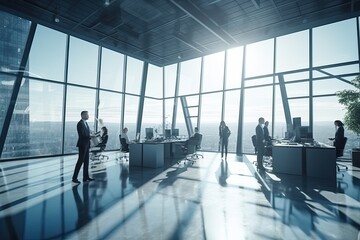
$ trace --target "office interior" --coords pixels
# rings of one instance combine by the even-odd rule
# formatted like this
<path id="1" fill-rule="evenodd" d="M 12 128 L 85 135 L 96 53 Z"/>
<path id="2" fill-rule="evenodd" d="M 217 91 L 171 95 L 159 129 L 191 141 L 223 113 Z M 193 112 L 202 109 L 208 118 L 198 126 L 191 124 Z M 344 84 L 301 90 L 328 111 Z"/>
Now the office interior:
<path id="1" fill-rule="evenodd" d="M 321 164 L 305 171 L 311 164 L 303 165 L 299 173 L 275 171 L 266 165 L 264 172 L 257 169 L 252 138 L 259 116 L 270 122 L 269 130 L 273 139 L 299 142 L 331 148 L 335 131 L 334 120 L 345 118 L 344 106 L 338 103 L 337 91 L 357 89 L 350 82 L 359 75 L 360 2 L 356 0 L 314 1 L 254 0 L 149 1 L 141 0 L 35 1 L 14 0 L 0 2 L 0 101 L 0 188 L 0 239 L 360 239 L 360 168 L 352 164 L 352 150 L 360 145 L 358 135 L 345 128 L 345 134 L 348 139 L 342 157 L 330 160 L 333 171 L 330 179 L 317 176 L 329 170 L 327 155 L 320 153 Z M 147 138 L 158 141 L 187 140 L 197 126 L 203 136 L 200 151 L 203 156 L 189 165 L 184 154 L 171 154 L 163 159 L 160 165 L 132 165 L 131 154 L 120 152 L 119 134 L 126 126 L 130 140 L 143 141 Z M 89 126 L 96 133 L 104 126 L 108 127 L 109 140 L 103 153 L 107 158 L 90 163 L 90 173 L 95 181 L 72 184 L 71 178 L 78 155 L 76 125 L 83 110 L 89 111 Z M 219 124 L 223 119 L 231 130 L 227 160 L 220 157 Z M 143 164 L 149 158 L 146 154 L 142 156 Z M 301 138 L 296 140 L 296 128 Z"/>

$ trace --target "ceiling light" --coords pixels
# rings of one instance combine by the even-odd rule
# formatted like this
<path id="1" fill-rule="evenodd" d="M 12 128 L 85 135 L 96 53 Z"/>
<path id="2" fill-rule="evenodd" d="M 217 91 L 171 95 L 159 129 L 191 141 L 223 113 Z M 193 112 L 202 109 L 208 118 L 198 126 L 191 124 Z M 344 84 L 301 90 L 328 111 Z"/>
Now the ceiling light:
<path id="1" fill-rule="evenodd" d="M 104 3 L 105 6 L 109 6 L 110 4 L 110 0 L 105 0 Z"/>
<path id="2" fill-rule="evenodd" d="M 54 17 L 54 21 L 55 23 L 59 23 L 60 21 L 59 17 L 57 16 L 59 15 L 55 15 Z"/>

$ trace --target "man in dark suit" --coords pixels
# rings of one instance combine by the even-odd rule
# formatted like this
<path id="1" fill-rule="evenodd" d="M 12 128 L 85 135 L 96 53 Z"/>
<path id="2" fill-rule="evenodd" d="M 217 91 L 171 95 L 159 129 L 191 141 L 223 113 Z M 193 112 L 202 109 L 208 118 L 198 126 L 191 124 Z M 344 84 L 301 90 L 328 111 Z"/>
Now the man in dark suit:
<path id="1" fill-rule="evenodd" d="M 263 117 L 260 117 L 258 120 L 258 125 L 257 125 L 255 130 L 256 132 L 256 139 L 257 157 L 257 168 L 260 170 L 264 170 L 264 168 L 262 162 L 265 149 L 265 142 L 264 129 L 263 131 L 265 121 Z"/>
<path id="2" fill-rule="evenodd" d="M 86 121 L 87 120 L 89 119 L 88 111 L 82 111 L 81 114 L 81 119 L 77 124 L 77 129 L 78 137 L 77 146 L 79 150 L 79 154 L 77 162 L 74 171 L 72 179 L 72 182 L 75 183 L 79 184 L 81 182 L 77 179 L 79 171 L 83 163 L 83 181 L 85 182 L 95 180 L 91 178 L 90 179 L 88 171 L 89 165 L 89 154 L 90 142 L 91 136 L 89 127 Z"/>

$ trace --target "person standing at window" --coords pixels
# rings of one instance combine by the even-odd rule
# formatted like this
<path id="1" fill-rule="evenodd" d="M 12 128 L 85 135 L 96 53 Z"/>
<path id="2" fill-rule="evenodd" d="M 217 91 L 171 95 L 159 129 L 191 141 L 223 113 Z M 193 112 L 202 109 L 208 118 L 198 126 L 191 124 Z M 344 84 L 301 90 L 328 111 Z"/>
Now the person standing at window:
<path id="1" fill-rule="evenodd" d="M 336 156 L 339 157 L 343 155 L 343 151 L 345 144 L 344 128 L 344 124 L 339 120 L 335 120 L 334 123 L 336 129 L 335 136 L 333 144 L 335 146 L 336 150 Z"/>
<path id="2" fill-rule="evenodd" d="M 231 132 L 228 127 L 223 120 L 222 122 L 221 120 L 219 127 L 219 134 L 221 145 L 221 158 L 223 158 L 224 156 L 224 151 L 225 149 L 225 160 L 227 159 L 228 145 L 228 139 L 231 134 Z"/>
<path id="3" fill-rule="evenodd" d="M 86 121 L 90 118 L 89 117 L 88 111 L 82 111 L 81 114 L 81 119 L 77 124 L 78 141 L 76 146 L 78 147 L 79 153 L 78 159 L 76 164 L 72 178 L 72 182 L 75 183 L 79 184 L 80 182 L 77 178 L 81 167 L 83 164 L 83 181 L 85 182 L 95 180 L 91 178 L 90 179 L 88 170 L 89 164 L 89 152 L 91 135 L 90 133 L 90 129 Z"/>
<path id="4" fill-rule="evenodd" d="M 255 129 L 256 135 L 256 140 L 257 158 L 257 168 L 260 170 L 264 170 L 264 168 L 262 162 L 265 149 L 265 144 L 264 123 L 265 121 L 263 117 L 260 117 L 258 120 L 258 124 Z"/>

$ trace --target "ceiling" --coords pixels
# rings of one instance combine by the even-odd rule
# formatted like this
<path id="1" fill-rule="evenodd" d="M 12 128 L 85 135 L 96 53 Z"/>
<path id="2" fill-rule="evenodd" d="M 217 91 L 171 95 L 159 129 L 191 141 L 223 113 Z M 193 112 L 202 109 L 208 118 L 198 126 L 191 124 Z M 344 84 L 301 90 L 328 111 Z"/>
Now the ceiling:
<path id="1" fill-rule="evenodd" d="M 0 0 L 0 9 L 17 15 L 35 22 L 119 52 L 145 61 L 158 66 L 163 66 L 213 53 L 254 42 L 349 18 L 360 15 L 360 0 L 224 0 L 81 0 Z"/>

